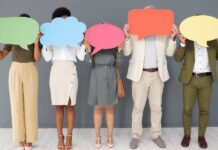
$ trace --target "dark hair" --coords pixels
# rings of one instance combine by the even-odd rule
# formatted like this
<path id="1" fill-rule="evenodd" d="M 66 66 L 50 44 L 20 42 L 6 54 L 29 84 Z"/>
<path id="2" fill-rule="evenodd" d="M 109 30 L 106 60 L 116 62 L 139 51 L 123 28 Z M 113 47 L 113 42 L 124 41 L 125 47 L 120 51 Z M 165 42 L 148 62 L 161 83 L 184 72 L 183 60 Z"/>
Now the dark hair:
<path id="1" fill-rule="evenodd" d="M 58 17 L 67 16 L 71 16 L 71 14 L 70 10 L 64 7 L 59 7 L 61 8 L 58 8 L 54 11 L 52 15 L 52 19 L 54 19 Z"/>
<path id="2" fill-rule="evenodd" d="M 24 14 L 20 14 L 19 17 L 25 17 L 30 18 L 30 15 L 28 14 L 22 13 Z"/>

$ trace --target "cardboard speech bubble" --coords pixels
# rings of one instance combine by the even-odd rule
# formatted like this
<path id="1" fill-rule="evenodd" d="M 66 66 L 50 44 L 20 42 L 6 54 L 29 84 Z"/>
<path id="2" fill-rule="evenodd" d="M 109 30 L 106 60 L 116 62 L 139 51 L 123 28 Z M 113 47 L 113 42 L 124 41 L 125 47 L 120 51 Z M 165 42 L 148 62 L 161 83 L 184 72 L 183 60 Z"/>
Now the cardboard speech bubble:
<path id="1" fill-rule="evenodd" d="M 78 19 L 74 17 L 69 17 L 65 19 L 61 18 L 56 18 L 50 23 L 45 23 L 41 25 L 40 30 L 43 35 L 40 40 L 41 44 L 47 46 L 51 46 L 51 45 L 59 47 L 72 46 L 70 47 L 78 46 L 80 42 L 81 43 L 84 38 L 84 36 L 83 34 L 86 30 L 86 25 L 83 23 L 78 21 Z"/>
<path id="2" fill-rule="evenodd" d="M 39 32 L 39 25 L 37 21 L 31 18 L 21 17 L 6 17 L 4 18 L 0 18 L 0 43 L 5 44 L 19 45 L 21 47 L 26 50 L 28 50 L 28 45 L 33 44 Z"/>
<path id="3" fill-rule="evenodd" d="M 138 35 L 138 39 L 140 40 L 147 36 L 154 35 L 170 35 L 171 33 L 171 28 L 174 23 L 174 14 L 172 10 L 162 9 L 132 9 L 134 10 L 130 10 L 128 14 L 128 22 L 130 29 L 130 34 L 134 35 Z"/>
<path id="4" fill-rule="evenodd" d="M 98 52 L 103 49 L 110 49 L 114 48 L 118 46 L 125 40 L 125 36 L 123 31 L 118 27 L 111 24 L 98 24 L 91 27 L 87 30 L 85 35 L 86 39 L 88 39 L 91 45 L 95 47 L 94 52 L 93 50 L 92 55 L 96 54 Z"/>
<path id="5" fill-rule="evenodd" d="M 193 16 L 185 19 L 180 25 L 180 31 L 184 37 L 188 39 L 196 42 L 200 45 L 206 47 L 208 47 L 207 42 L 218 38 L 218 19 L 214 17 L 205 15 L 200 15 L 196 16 Z"/>

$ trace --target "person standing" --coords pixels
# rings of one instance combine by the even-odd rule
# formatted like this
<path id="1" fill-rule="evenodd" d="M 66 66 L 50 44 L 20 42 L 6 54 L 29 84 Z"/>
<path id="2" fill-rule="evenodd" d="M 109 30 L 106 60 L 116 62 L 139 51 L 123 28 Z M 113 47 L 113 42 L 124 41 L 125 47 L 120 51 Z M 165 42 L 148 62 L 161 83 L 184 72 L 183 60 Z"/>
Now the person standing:
<path id="1" fill-rule="evenodd" d="M 75 116 L 75 108 L 77 96 L 78 84 L 77 70 L 75 64 L 77 61 L 77 57 L 81 61 L 83 61 L 85 57 L 86 53 L 85 46 L 83 45 L 78 47 L 71 47 L 67 46 L 62 48 L 54 46 L 43 47 L 42 53 L 46 61 L 52 61 L 52 65 L 50 73 L 50 88 L 52 104 L 56 107 L 56 124 L 58 135 L 58 150 L 72 150 L 72 136 L 74 124 Z M 52 18 L 53 19 L 60 17 L 64 19 L 71 16 L 70 10 L 64 7 L 61 7 L 56 9 L 53 13 Z M 66 107 L 67 119 L 67 134 L 66 143 L 64 143 L 63 127 L 64 117 L 64 113 Z"/>
<path id="2" fill-rule="evenodd" d="M 39 40 L 41 35 L 40 33 L 34 43 L 28 46 L 29 50 L 24 49 L 17 45 L 5 45 L 2 51 L 0 51 L 0 60 L 4 59 L 11 51 L 12 53 L 12 62 L 9 74 L 9 90 L 11 106 L 12 121 L 13 139 L 20 144 L 19 145 L 18 150 L 24 150 L 24 149 L 28 150 L 32 149 L 32 144 L 37 140 L 38 136 L 38 73 L 36 68 L 35 63 L 41 59 L 41 46 Z M 30 18 L 29 14 L 21 14 L 20 17 L 25 17 Z"/>
<path id="3" fill-rule="evenodd" d="M 88 100 L 88 104 L 94 106 L 94 123 L 96 134 L 96 148 L 100 149 L 102 144 L 101 141 L 101 132 L 100 132 L 102 124 L 103 113 L 105 112 L 106 114 L 106 122 L 108 131 L 107 140 L 107 146 L 110 148 L 114 147 L 113 136 L 114 121 L 115 115 L 114 117 L 115 111 L 115 106 L 118 102 L 117 83 L 117 76 L 116 72 L 115 65 L 118 65 L 119 59 L 121 54 L 120 54 L 123 47 L 123 43 L 118 47 L 112 49 L 102 50 L 96 54 L 95 53 L 92 57 L 91 54 L 92 53 L 94 49 L 95 48 L 90 46 L 88 41 L 86 39 L 87 50 L 88 52 L 86 56 L 86 60 L 90 65 L 91 63 L 92 68 L 90 80 L 90 84 Z"/>
<path id="4" fill-rule="evenodd" d="M 130 148 L 135 149 L 139 146 L 139 140 L 142 134 L 142 121 L 144 108 L 148 98 L 151 111 L 151 134 L 153 142 L 159 147 L 164 148 L 166 147 L 165 142 L 162 140 L 161 135 L 162 102 L 162 96 L 164 84 L 169 78 L 169 73 L 168 73 L 166 56 L 173 56 L 176 48 L 176 42 L 175 40 L 178 30 L 175 24 L 171 27 L 172 32 L 170 36 L 150 36 L 143 38 L 145 39 L 140 40 L 135 36 L 129 34 L 129 26 L 127 23 L 124 27 L 124 31 L 126 35 L 126 39 L 124 48 L 123 53 L 126 56 L 133 54 L 129 62 L 129 66 L 127 76 L 128 79 L 132 80 L 132 94 L 134 105 L 132 115 L 132 139 L 130 143 Z M 152 5 L 144 7 L 147 9 L 156 8 Z"/>
<path id="5" fill-rule="evenodd" d="M 209 108 L 211 100 L 212 92 L 212 85 L 213 81 L 217 81 L 216 60 L 218 60 L 218 45 L 216 40 L 211 41 L 207 42 L 208 48 L 202 46 L 195 42 L 188 40 L 180 33 L 179 36 L 180 40 L 180 44 L 177 49 L 175 55 L 175 60 L 178 62 L 184 61 L 182 69 L 179 77 L 179 81 L 183 83 L 183 118 L 184 136 L 181 145 L 184 147 L 188 147 L 190 143 L 191 137 L 192 112 L 196 99 L 198 99 L 199 111 L 199 125 L 198 136 L 199 134 L 198 141 L 200 148 L 208 148 L 208 145 L 205 138 L 205 134 L 208 122 Z"/>

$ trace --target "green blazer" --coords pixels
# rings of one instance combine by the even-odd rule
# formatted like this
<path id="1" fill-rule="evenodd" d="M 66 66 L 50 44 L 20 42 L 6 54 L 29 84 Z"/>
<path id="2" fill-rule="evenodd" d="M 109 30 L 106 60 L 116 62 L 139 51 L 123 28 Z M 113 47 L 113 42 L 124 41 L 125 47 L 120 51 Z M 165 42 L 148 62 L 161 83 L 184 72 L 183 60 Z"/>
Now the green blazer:
<path id="1" fill-rule="evenodd" d="M 179 45 L 175 53 L 175 60 L 178 62 L 180 62 L 184 60 L 183 66 L 179 77 L 179 81 L 180 81 L 184 84 L 188 84 L 191 79 L 194 66 L 195 61 L 195 57 L 194 42 L 189 40 L 186 40 L 186 46 L 184 47 L 182 47 Z M 210 67 L 214 81 L 218 81 L 217 77 L 216 64 L 216 60 L 218 60 L 218 45 L 217 40 L 212 40 L 214 41 L 210 41 L 206 44 L 208 44 L 208 55 Z"/>

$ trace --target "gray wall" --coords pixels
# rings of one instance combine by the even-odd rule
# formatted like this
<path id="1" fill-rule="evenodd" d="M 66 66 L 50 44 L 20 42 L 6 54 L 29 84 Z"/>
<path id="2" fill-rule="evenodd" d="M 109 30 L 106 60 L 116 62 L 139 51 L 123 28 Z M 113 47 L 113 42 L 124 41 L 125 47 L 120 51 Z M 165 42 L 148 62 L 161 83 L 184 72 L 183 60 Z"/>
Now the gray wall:
<path id="1" fill-rule="evenodd" d="M 67 6 L 72 11 L 72 15 L 77 17 L 89 26 L 104 21 L 114 24 L 122 27 L 125 22 L 127 22 L 127 11 L 133 8 L 142 8 L 146 5 L 153 4 L 160 8 L 172 8 L 175 12 L 176 24 L 178 24 L 185 18 L 196 13 L 206 14 L 218 17 L 218 0 L 146 0 L 0 0 L 0 17 L 11 16 L 16 16 L 21 13 L 29 13 L 30 15 L 41 23 L 49 21 L 53 10 L 58 7 L 63 6 Z M 182 85 L 177 80 L 181 68 L 181 64 L 175 62 L 172 58 L 168 58 L 168 66 L 171 78 L 165 85 L 163 100 L 163 126 L 168 127 L 173 127 L 182 126 L 182 109 L 183 105 L 182 100 Z M 47 63 L 43 60 L 37 64 L 40 77 L 39 84 L 39 123 L 40 127 L 55 127 L 54 120 L 54 107 L 50 105 L 50 100 L 49 83 L 48 85 L 50 68 L 51 64 Z M 90 69 L 84 62 L 79 62 L 77 66 L 79 78 L 79 87 L 78 98 L 76 108 L 76 127 L 93 127 L 92 114 L 92 107 L 87 105 L 87 97 L 89 82 Z M 8 74 L 10 66 L 11 54 L 6 59 L 0 62 L 0 127 L 11 127 L 11 119 L 8 86 Z M 125 100 L 121 100 L 117 107 L 116 116 L 116 127 L 131 127 L 131 121 L 132 102 L 131 93 L 131 82 L 128 80 L 124 80 L 127 88 L 127 97 Z M 211 113 L 209 123 L 210 126 L 218 126 L 218 117 L 216 116 L 218 105 L 217 96 L 218 98 L 218 88 L 215 84 L 213 90 L 214 90 L 211 107 Z M 145 107 L 143 123 L 145 127 L 150 125 L 150 118 L 149 107 Z M 125 77 L 127 71 L 128 61 L 129 58 L 124 58 L 122 68 L 122 76 Z M 198 117 L 198 110 L 196 105 L 193 117 L 193 121 L 194 125 L 197 125 Z"/>

